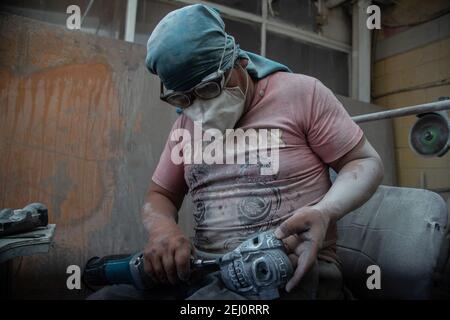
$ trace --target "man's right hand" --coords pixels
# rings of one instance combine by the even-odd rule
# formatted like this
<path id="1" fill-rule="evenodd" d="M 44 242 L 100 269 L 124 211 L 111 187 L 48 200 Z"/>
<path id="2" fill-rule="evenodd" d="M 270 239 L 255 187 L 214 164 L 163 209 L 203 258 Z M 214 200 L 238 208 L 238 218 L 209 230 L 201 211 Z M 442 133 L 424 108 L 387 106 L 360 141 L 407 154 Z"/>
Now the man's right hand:
<path id="1" fill-rule="evenodd" d="M 165 283 L 176 284 L 180 281 L 186 281 L 190 275 L 190 258 L 193 253 L 193 247 L 188 239 L 173 219 L 169 219 L 165 217 L 153 217 L 152 226 L 149 231 L 149 240 L 144 252 L 144 269 L 156 283 Z"/>

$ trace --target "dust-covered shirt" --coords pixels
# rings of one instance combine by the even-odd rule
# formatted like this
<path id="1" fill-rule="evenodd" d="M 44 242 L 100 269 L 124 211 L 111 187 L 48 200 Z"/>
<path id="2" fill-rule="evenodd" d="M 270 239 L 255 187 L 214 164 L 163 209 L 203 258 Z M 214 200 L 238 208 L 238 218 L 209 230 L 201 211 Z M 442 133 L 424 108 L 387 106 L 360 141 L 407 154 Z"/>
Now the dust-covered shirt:
<path id="1" fill-rule="evenodd" d="M 278 72 L 256 82 L 255 97 L 250 106 L 236 124 L 235 129 L 239 128 L 245 131 L 249 129 L 261 130 L 279 129 L 278 169 L 272 174 L 261 174 L 261 167 L 265 165 L 259 161 L 255 164 L 244 163 L 224 164 L 193 163 L 193 161 L 173 161 L 174 154 L 178 154 L 180 140 L 176 140 L 172 134 L 176 129 L 185 129 L 193 135 L 190 139 L 194 140 L 194 123 L 182 114 L 175 122 L 157 167 L 152 178 L 155 183 L 175 194 L 189 192 L 192 197 L 195 226 L 194 246 L 205 252 L 221 253 L 231 250 L 252 234 L 274 228 L 302 207 L 316 204 L 321 200 L 331 186 L 327 164 L 336 160 L 343 156 L 356 146 L 363 136 L 362 130 L 350 117 L 342 105 L 328 88 L 316 79 L 304 75 L 282 72 Z M 336 261 L 335 249 L 337 236 L 336 225 L 332 223 L 329 227 L 326 238 L 319 256 L 326 260 Z"/>

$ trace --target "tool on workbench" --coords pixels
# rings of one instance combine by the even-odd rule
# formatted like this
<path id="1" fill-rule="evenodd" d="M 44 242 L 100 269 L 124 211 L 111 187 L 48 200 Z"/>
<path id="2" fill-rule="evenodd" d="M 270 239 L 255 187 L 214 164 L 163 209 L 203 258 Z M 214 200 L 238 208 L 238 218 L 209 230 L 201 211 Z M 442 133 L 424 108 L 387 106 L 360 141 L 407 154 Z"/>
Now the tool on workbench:
<path id="1" fill-rule="evenodd" d="M 282 241 L 276 238 L 272 231 L 267 231 L 251 237 L 244 241 L 235 249 L 216 259 L 206 260 L 191 258 L 191 265 L 193 269 L 204 268 L 220 271 L 221 278 L 227 288 L 243 295 L 257 296 L 261 299 L 275 299 L 279 297 L 278 289 L 286 284 L 293 274 L 293 268 L 287 255 Z M 83 279 L 89 286 L 102 286 L 114 284 L 130 284 L 141 290 L 151 289 L 154 285 L 153 281 L 144 270 L 142 252 L 132 255 L 121 255 L 91 258 L 87 263 L 83 275 Z"/>
<path id="2" fill-rule="evenodd" d="M 47 226 L 48 222 L 48 210 L 44 204 L 38 203 L 32 203 L 21 209 L 13 209 L 7 208 L 0 210 L 0 237 L 11 236 L 9 235 L 16 234 L 26 232 L 42 226 Z"/>

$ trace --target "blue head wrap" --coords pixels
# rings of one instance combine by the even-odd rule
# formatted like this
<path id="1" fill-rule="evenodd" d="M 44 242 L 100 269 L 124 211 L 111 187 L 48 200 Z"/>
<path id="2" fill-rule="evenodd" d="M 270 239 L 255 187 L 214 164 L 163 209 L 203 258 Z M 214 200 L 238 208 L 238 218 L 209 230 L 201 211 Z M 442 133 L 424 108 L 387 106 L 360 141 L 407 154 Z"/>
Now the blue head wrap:
<path id="1" fill-rule="evenodd" d="M 187 90 L 199 83 L 202 79 L 218 70 L 222 55 L 223 59 L 220 69 L 225 71 L 234 65 L 233 57 L 249 59 L 247 70 L 254 79 L 260 79 L 277 71 L 292 72 L 286 66 L 253 53 L 244 51 L 234 42 L 234 38 L 225 32 L 225 25 L 218 12 L 214 9 L 202 4 L 194 4 L 171 12 L 163 18 L 155 28 L 150 37 L 147 44 L 147 51 L 146 64 L 149 71 L 159 76 L 166 88 L 178 91 Z"/>

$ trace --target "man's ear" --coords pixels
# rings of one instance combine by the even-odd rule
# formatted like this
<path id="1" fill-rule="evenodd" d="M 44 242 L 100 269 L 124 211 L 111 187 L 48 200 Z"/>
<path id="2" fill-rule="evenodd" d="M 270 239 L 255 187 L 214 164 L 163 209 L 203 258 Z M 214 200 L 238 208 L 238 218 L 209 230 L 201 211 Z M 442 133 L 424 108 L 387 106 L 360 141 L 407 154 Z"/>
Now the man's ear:
<path id="1" fill-rule="evenodd" d="M 248 64 L 248 59 L 241 58 L 243 59 L 239 59 L 239 63 L 245 70 Z"/>

